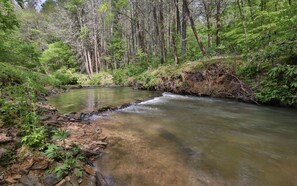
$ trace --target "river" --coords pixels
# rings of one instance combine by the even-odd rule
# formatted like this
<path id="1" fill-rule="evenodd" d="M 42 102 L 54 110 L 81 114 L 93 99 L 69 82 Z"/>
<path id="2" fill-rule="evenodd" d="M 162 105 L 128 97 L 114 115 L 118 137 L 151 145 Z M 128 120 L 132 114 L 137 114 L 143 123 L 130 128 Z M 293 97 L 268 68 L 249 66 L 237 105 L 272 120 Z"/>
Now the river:
<path id="1" fill-rule="evenodd" d="M 116 88 L 120 90 L 99 88 L 96 93 L 90 95 L 98 94 L 97 98 L 102 102 L 108 104 L 122 103 L 123 100 L 150 99 L 115 112 L 104 118 L 99 117 L 95 122 L 102 127 L 104 134 L 108 137 L 109 145 L 103 156 L 96 164 L 107 177 L 111 185 L 190 185 L 253 185 L 274 186 L 297 185 L 297 111 L 292 109 L 252 105 L 229 100 L 176 95 L 168 93 L 152 98 L 155 94 L 151 92 L 139 91 L 128 88 Z M 57 103 L 64 106 L 74 104 L 89 92 L 95 90 L 84 89 L 76 90 L 76 95 L 68 99 L 67 95 L 72 93 L 61 94 L 50 100 L 50 103 L 56 106 L 58 110 L 62 110 Z M 79 105 L 89 105 L 74 111 L 85 110 L 86 107 L 95 107 L 98 100 L 86 98 L 87 104 L 82 101 Z M 117 100 L 118 95 L 121 91 L 126 93 L 121 95 L 121 99 Z M 66 99 L 68 104 L 62 103 Z M 105 98 L 112 101 L 106 102 Z M 92 104 L 90 100 L 96 100 Z"/>

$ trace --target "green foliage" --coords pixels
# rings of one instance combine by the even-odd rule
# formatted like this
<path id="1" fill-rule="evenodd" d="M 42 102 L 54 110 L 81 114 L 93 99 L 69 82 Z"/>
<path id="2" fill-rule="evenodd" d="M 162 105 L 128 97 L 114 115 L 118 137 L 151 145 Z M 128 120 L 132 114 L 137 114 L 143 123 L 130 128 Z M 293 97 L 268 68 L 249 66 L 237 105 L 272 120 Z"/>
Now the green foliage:
<path id="1" fill-rule="evenodd" d="M 45 151 L 45 155 L 50 158 L 52 159 L 57 158 L 59 157 L 59 153 L 62 149 L 62 148 L 54 144 L 49 144 L 48 143 L 47 148 Z"/>
<path id="2" fill-rule="evenodd" d="M 53 73 L 52 72 L 52 76 L 59 80 L 62 85 L 73 85 L 78 83 L 78 80 L 79 76 L 76 72 L 75 74 L 75 69 L 68 69 L 64 67 L 58 70 Z"/>
<path id="3" fill-rule="evenodd" d="M 70 133 L 67 131 L 60 129 L 54 131 L 54 135 L 52 137 L 53 140 L 63 140 L 67 138 L 68 136 L 69 138 Z"/>
<path id="4" fill-rule="evenodd" d="M 74 172 L 76 176 L 81 177 L 82 177 L 83 173 L 82 162 L 85 159 L 81 152 L 81 150 L 78 146 L 74 145 L 69 149 L 66 149 L 65 146 L 61 147 L 58 146 L 54 144 L 48 144 L 46 151 L 45 149 L 45 154 L 46 156 L 59 162 L 59 164 L 58 164 L 50 170 L 51 173 L 55 173 L 59 178 L 68 174 L 72 171 Z M 63 133 L 62 138 L 64 139 L 65 135 Z"/>
<path id="5" fill-rule="evenodd" d="M 154 74 L 149 71 L 146 72 L 136 77 L 136 80 L 137 78 L 139 84 L 144 88 L 150 90 L 150 89 L 154 89 L 157 84 L 158 80 L 158 77 Z"/>
<path id="6" fill-rule="evenodd" d="M 3 30 L 13 29 L 15 25 L 16 27 L 18 24 L 14 10 L 13 6 L 9 0 L 0 0 L 0 33 L 2 29 Z"/>
<path id="7" fill-rule="evenodd" d="M 129 85 L 129 78 L 135 77 L 141 74 L 147 70 L 147 66 L 143 63 L 134 63 L 136 64 L 131 64 L 126 66 L 126 67 L 119 69 L 113 70 L 112 73 L 113 77 L 113 81 L 118 85 Z"/>
<path id="8" fill-rule="evenodd" d="M 74 158 L 70 158 L 68 159 L 67 159 L 62 163 L 58 165 L 54 168 L 52 172 L 54 173 L 60 178 L 70 173 L 70 171 L 74 170 L 76 175 L 76 176 L 81 177 L 83 176 L 83 173 L 82 164 L 78 159 Z"/>
<path id="9" fill-rule="evenodd" d="M 261 87 L 257 92 L 257 97 L 261 102 L 288 105 L 292 105 L 292 106 L 297 104 L 297 66 L 289 65 L 279 65 L 269 70 L 268 75 L 261 83 Z"/>
<path id="10" fill-rule="evenodd" d="M 113 80 L 113 76 L 110 74 L 106 72 L 100 72 L 100 73 L 93 75 L 90 80 L 90 84 L 93 85 L 110 85 L 114 84 Z"/>
<path id="11" fill-rule="evenodd" d="M 22 88 L 26 88 L 24 86 L 27 88 L 33 89 L 34 92 L 39 92 L 43 90 L 45 86 L 55 86 L 59 85 L 59 81 L 58 80 L 54 78 L 40 73 L 34 72 L 33 71 L 23 67 L 12 66 L 8 64 L 4 63 L 0 63 L 0 85 L 3 86 L 7 86 L 22 85 L 17 90 L 22 91 Z M 12 91 L 10 92 L 15 92 L 16 90 Z M 26 94 L 25 90 L 23 93 L 25 93 Z M 22 93 L 23 92 L 20 92 L 21 95 Z M 8 86 L 7 89 L 9 89 Z"/>
<path id="12" fill-rule="evenodd" d="M 21 141 L 22 143 L 27 145 L 32 148 L 40 149 L 44 149 L 46 144 L 47 133 L 44 127 L 40 126 L 36 126 L 28 132 L 22 137 Z"/>
<path id="13" fill-rule="evenodd" d="M 139 62 L 144 62 L 146 58 L 147 55 L 144 53 L 143 49 L 139 48 L 138 48 L 136 52 L 136 61 Z"/>
<path id="14" fill-rule="evenodd" d="M 41 53 L 40 50 L 35 42 L 30 42 L 30 43 L 25 41 L 21 38 L 21 34 L 19 31 L 1 32 L 1 29 L 0 31 L 0 60 L 1 62 L 5 62 L 12 65 L 16 65 L 26 67 L 32 69 L 34 68 L 37 69 L 39 68 L 39 63 L 38 59 Z"/>
<path id="15" fill-rule="evenodd" d="M 42 54 L 40 58 L 41 65 L 43 66 L 45 72 L 51 72 L 59 69 L 63 67 L 68 68 L 74 68 L 77 66 L 75 57 L 69 46 L 61 42 L 56 42 L 49 45 L 48 44 L 48 49 L 45 50 Z"/>
<path id="16" fill-rule="evenodd" d="M 119 63 L 122 59 L 123 56 L 126 51 L 125 45 L 125 41 L 120 34 L 121 33 L 115 32 L 117 33 L 114 33 L 110 41 L 107 46 L 109 51 L 110 51 L 113 64 L 114 63 Z M 115 65 L 114 68 L 117 68 Z"/>
<path id="17" fill-rule="evenodd" d="M 25 144 L 32 148 L 37 149 L 42 149 L 45 147 L 47 138 L 47 132 L 45 128 L 39 123 L 39 117 L 36 111 L 35 103 L 37 100 L 37 95 L 43 94 L 45 90 L 44 87 L 50 85 L 54 85 L 58 82 L 54 79 L 42 74 L 30 71 L 27 69 L 14 66 L 14 67 L 4 63 L 0 63 L 0 82 L 1 86 L 0 88 L 1 92 L 0 97 L 0 108 L 1 114 L 0 119 L 4 121 L 5 124 L 10 126 L 13 125 L 21 129 L 21 140 L 22 144 Z"/>

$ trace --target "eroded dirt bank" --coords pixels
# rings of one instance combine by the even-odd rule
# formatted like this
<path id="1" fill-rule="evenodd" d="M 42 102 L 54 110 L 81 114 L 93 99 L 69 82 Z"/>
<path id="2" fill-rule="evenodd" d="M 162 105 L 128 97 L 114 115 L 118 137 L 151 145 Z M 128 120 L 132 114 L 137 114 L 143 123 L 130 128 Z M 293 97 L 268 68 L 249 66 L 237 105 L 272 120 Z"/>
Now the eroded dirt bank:
<path id="1" fill-rule="evenodd" d="M 137 88 L 144 89 L 148 89 L 161 91 L 170 92 L 178 94 L 187 94 L 201 96 L 207 96 L 219 98 L 228 98 L 240 100 L 246 102 L 252 102 L 256 103 L 255 95 L 252 89 L 246 84 L 237 76 L 235 71 L 225 63 L 218 60 L 214 62 L 207 64 L 203 64 L 202 62 L 185 64 L 184 66 L 173 68 L 173 66 L 167 67 L 163 67 L 153 71 L 147 73 L 145 78 L 140 79 L 129 82 L 131 83 L 129 84 Z"/>

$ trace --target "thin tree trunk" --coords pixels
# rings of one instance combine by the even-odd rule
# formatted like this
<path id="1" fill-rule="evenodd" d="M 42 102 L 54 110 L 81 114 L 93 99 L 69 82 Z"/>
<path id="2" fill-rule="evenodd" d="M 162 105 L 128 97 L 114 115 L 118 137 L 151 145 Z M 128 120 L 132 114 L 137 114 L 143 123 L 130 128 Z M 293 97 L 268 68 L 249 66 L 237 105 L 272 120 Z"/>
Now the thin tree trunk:
<path id="1" fill-rule="evenodd" d="M 186 5 L 186 12 L 191 24 L 191 27 L 196 39 L 200 49 L 202 53 L 202 55 L 206 56 L 204 55 L 206 55 L 206 51 L 200 38 L 195 27 L 195 25 L 193 17 L 191 15 L 188 5 L 187 0 L 183 0 Z"/>
<path id="2" fill-rule="evenodd" d="M 136 53 L 136 39 L 135 41 L 136 35 L 135 37 L 136 33 L 135 22 L 134 18 L 131 22 L 131 35 L 132 43 L 131 43 L 132 45 L 131 50 L 131 54 L 134 56 Z M 135 16 L 134 15 L 134 4 L 132 4 L 131 7 L 131 17 Z"/>
<path id="3" fill-rule="evenodd" d="M 84 48 L 85 47 L 82 47 L 83 49 L 84 61 L 86 62 L 84 62 L 87 73 L 89 78 L 91 78 L 91 72 L 90 74 L 88 59 L 86 51 Z"/>
<path id="4" fill-rule="evenodd" d="M 165 40 L 164 25 L 163 8 L 163 0 L 161 0 L 160 3 L 159 15 L 160 33 L 160 42 L 161 58 L 161 63 L 164 63 L 166 60 L 166 51 Z"/>
<path id="5" fill-rule="evenodd" d="M 177 23 L 176 18 L 177 18 L 179 13 L 176 10 L 175 15 L 172 21 L 173 23 L 171 27 L 171 32 L 172 42 L 173 52 L 175 63 L 175 64 L 179 64 L 178 51 L 177 52 L 176 40 L 176 36 L 178 36 L 177 28 L 176 27 Z M 170 23 L 169 24 L 170 26 Z"/>
<path id="6" fill-rule="evenodd" d="M 172 38 L 173 50 L 175 62 L 177 64 L 179 64 L 179 60 L 177 51 L 176 42 L 176 38 L 174 33 L 172 33 Z"/>
<path id="7" fill-rule="evenodd" d="M 153 14 L 155 29 L 155 46 L 159 46 L 160 41 L 159 37 L 160 38 L 159 26 L 157 16 L 157 12 L 156 5 L 154 5 L 153 10 Z M 161 51 L 161 47 L 160 49 L 155 52 L 159 52 L 160 50 L 160 57 L 162 56 Z M 156 48 L 158 47 L 154 47 Z"/>
<path id="8" fill-rule="evenodd" d="M 93 76 L 93 68 L 91 58 L 90 52 L 88 51 L 87 50 L 88 63 L 89 67 L 90 75 Z"/>
<path id="9" fill-rule="evenodd" d="M 245 16 L 242 9 L 241 4 L 239 0 L 237 0 L 237 3 L 239 10 L 242 22 L 243 27 L 243 31 L 245 35 L 245 39 L 247 42 L 247 32 L 246 25 Z"/>
<path id="10" fill-rule="evenodd" d="M 216 46 L 218 47 L 220 44 L 221 40 L 220 36 L 221 24 L 221 0 L 217 0 L 216 5 L 217 9 L 216 7 L 216 23 L 217 27 L 216 32 Z"/>
<path id="11" fill-rule="evenodd" d="M 251 16 L 251 19 L 254 20 L 254 16 L 253 7 L 251 0 L 247 0 L 250 12 Z"/>
<path id="12" fill-rule="evenodd" d="M 174 0 L 174 4 L 176 9 L 176 27 L 177 33 L 181 33 L 181 24 L 180 19 L 179 4 L 179 0 Z"/>
<path id="13" fill-rule="evenodd" d="M 187 14 L 186 12 L 187 8 L 186 8 L 187 6 L 186 1 L 183 1 L 182 8 L 182 20 L 181 37 L 181 46 L 182 56 L 185 57 L 187 52 L 187 39 L 186 41 L 187 37 Z"/>
<path id="14" fill-rule="evenodd" d="M 211 3 L 207 4 L 206 0 L 203 0 L 204 9 L 207 23 L 208 33 L 208 47 L 212 47 L 212 38 L 211 29 L 210 14 L 210 7 L 209 7 L 212 3 L 212 1 L 209 2 Z"/>

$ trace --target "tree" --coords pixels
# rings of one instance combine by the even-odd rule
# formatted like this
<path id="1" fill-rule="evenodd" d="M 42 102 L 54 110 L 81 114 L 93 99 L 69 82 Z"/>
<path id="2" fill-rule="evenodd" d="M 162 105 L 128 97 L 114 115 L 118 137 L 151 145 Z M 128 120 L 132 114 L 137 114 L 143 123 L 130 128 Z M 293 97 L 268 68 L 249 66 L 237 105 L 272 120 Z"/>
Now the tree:
<path id="1" fill-rule="evenodd" d="M 194 34 L 200 49 L 203 55 L 206 55 L 206 51 L 202 42 L 198 34 L 196 29 L 194 20 L 192 16 L 188 6 L 189 6 L 187 0 L 183 0 L 184 4 L 185 4 L 185 8 L 186 14 L 190 21 L 192 30 Z"/>

